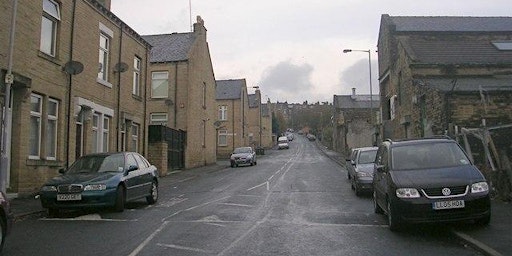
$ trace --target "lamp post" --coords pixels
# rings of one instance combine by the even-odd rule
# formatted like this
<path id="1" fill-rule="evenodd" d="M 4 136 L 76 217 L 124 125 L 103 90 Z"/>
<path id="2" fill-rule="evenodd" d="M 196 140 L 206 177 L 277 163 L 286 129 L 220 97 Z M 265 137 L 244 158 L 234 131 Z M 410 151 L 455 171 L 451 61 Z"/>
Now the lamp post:
<path id="1" fill-rule="evenodd" d="M 371 68 L 371 51 L 369 50 L 359 50 L 349 49 L 345 49 L 344 48 L 343 53 L 356 52 L 367 52 L 368 54 L 369 71 L 369 75 L 370 97 L 370 108 L 371 112 L 373 113 L 373 105 L 372 86 L 372 75 Z M 373 122 L 373 114 L 372 114 L 371 119 L 372 124 Z"/>
<path id="2" fill-rule="evenodd" d="M 369 72 L 369 77 L 370 95 L 370 123 L 372 126 L 372 128 L 374 124 L 373 119 L 374 112 L 373 111 L 373 104 L 372 85 L 372 81 L 371 62 L 371 52 L 368 48 L 368 50 L 361 50 L 349 49 L 345 49 L 344 48 L 343 53 L 358 52 L 367 52 L 368 54 Z"/>

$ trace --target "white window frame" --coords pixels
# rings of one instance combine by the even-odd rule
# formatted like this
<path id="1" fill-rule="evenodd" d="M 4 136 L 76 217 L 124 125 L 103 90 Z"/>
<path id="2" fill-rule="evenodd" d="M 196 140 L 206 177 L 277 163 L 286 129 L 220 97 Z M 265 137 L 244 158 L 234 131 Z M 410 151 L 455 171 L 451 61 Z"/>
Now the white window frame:
<path id="1" fill-rule="evenodd" d="M 130 150 L 136 152 L 138 152 L 139 137 L 139 133 L 140 127 L 138 124 L 134 123 L 133 122 L 131 129 L 131 141 Z"/>
<path id="2" fill-rule="evenodd" d="M 43 11 L 41 23 L 40 51 L 55 58 L 57 49 L 57 35 L 59 23 L 61 19 L 60 9 L 60 5 L 56 2 L 52 0 L 43 0 Z"/>
<path id="3" fill-rule="evenodd" d="M 92 151 L 93 153 L 97 153 L 100 152 L 99 150 L 100 132 L 99 134 L 100 120 L 100 114 L 98 113 L 94 113 L 92 119 L 92 135 L 91 140 L 92 138 Z"/>
<path id="4" fill-rule="evenodd" d="M 221 129 L 223 130 L 218 130 L 218 146 L 227 146 L 227 134 L 228 136 L 227 130 Z"/>
<path id="5" fill-rule="evenodd" d="M 166 113 L 151 113 L 150 116 L 150 125 L 162 125 L 167 126 L 168 120 L 168 114 Z"/>
<path id="6" fill-rule="evenodd" d="M 99 44 L 99 59 L 98 76 L 98 80 L 107 82 L 109 77 L 108 76 L 109 68 L 108 70 L 109 63 L 109 59 L 110 51 L 109 53 L 110 44 L 110 40 L 111 38 L 106 34 L 102 32 L 100 33 Z M 103 45 L 103 42 L 105 42 L 105 45 Z"/>
<path id="7" fill-rule="evenodd" d="M 40 159 L 42 139 L 42 118 L 43 96 L 36 94 L 31 94 L 31 107 L 30 116 L 31 120 L 30 124 L 29 147 L 29 154 L 28 159 Z M 37 98 L 39 105 L 36 107 L 39 109 L 32 109 L 32 100 Z M 36 127 L 32 127 L 32 121 L 34 118 L 37 122 Z M 33 134 L 36 138 L 31 138 Z M 37 128 L 34 132 L 33 128 Z M 31 152 L 34 151 L 34 154 Z"/>
<path id="8" fill-rule="evenodd" d="M 102 149 L 102 152 L 109 152 L 109 134 L 110 122 L 110 118 L 107 116 L 103 115 L 102 129 L 102 141 L 101 145 Z"/>
<path id="9" fill-rule="evenodd" d="M 136 56 L 134 58 L 133 69 L 134 67 L 133 76 L 133 87 L 132 94 L 138 96 L 140 96 L 140 81 L 141 67 L 142 59 Z"/>
<path id="10" fill-rule="evenodd" d="M 153 71 L 151 75 L 151 98 L 168 98 L 169 90 L 169 73 L 166 71 Z M 155 92 L 155 87 L 160 87 L 158 86 L 161 82 L 162 85 L 165 81 L 166 85 L 166 89 L 164 93 L 158 96 Z M 162 78 L 156 78 L 154 77 L 159 75 L 163 75 L 162 76 Z M 163 78 L 164 74 L 166 78 Z M 162 81 L 158 84 L 156 84 L 160 81 Z"/>
<path id="11" fill-rule="evenodd" d="M 222 121 L 226 121 L 227 119 L 227 107 L 226 105 L 223 105 L 219 106 L 219 120 Z"/>
<path id="12" fill-rule="evenodd" d="M 54 99 L 49 99 L 47 106 L 47 115 L 46 132 L 47 130 L 46 137 L 46 160 L 56 160 L 57 152 L 57 145 L 58 137 L 57 139 L 58 129 L 58 120 L 59 102 Z M 56 113 L 51 113 L 51 105 L 55 106 L 54 111 Z M 49 124 L 54 124 L 52 125 Z"/>

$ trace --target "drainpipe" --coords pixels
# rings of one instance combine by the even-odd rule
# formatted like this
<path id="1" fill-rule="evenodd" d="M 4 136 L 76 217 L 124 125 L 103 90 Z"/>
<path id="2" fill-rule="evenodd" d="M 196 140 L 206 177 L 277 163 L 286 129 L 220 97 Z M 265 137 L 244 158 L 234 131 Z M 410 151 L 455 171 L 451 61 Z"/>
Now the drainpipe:
<path id="1" fill-rule="evenodd" d="M 120 37 L 118 55 L 118 62 L 116 65 L 120 66 L 118 71 L 117 69 L 117 99 L 116 130 L 116 151 L 120 151 L 119 144 L 120 127 L 121 123 L 121 114 L 120 116 L 121 110 L 120 111 L 121 105 L 121 73 L 123 72 L 120 67 L 122 59 L 122 55 L 123 35 L 123 27 L 124 27 L 123 23 L 121 23 L 120 28 Z M 127 143 L 128 141 L 124 142 Z"/>
<path id="2" fill-rule="evenodd" d="M 174 94 L 174 100 L 173 98 L 174 104 L 174 122 L 173 126 L 176 130 L 177 128 L 177 107 L 178 109 L 177 103 L 178 105 L 177 99 L 178 81 L 178 64 L 176 61 L 174 67 L 175 65 L 174 83 L 175 87 Z"/>
<path id="3" fill-rule="evenodd" d="M 13 56 L 15 36 L 16 15 L 17 9 L 17 0 L 12 1 L 13 4 L 11 22 L 10 37 L 8 53 L 8 67 L 7 72 L 5 76 L 5 92 L 3 117 L 2 122 L 3 122 L 2 129 L 2 141 L 0 171 L 0 188 L 2 192 L 6 192 L 7 177 L 7 173 L 10 168 L 10 163 L 11 141 L 12 137 L 11 128 L 12 124 L 11 93 L 11 88 L 14 81 L 14 77 L 12 73 L 13 60 Z"/>
<path id="4" fill-rule="evenodd" d="M 71 113 L 70 108 L 71 110 L 72 94 L 72 74 L 68 74 L 68 88 L 66 116 L 67 116 L 68 122 L 66 129 L 66 138 L 67 136 L 66 145 L 67 143 L 66 147 L 69 150 L 65 150 L 66 154 L 66 168 L 70 167 L 69 166 L 70 159 L 70 149 L 69 151 L 70 145 L 70 130 L 72 119 Z M 71 31 L 70 36 L 70 46 L 69 50 L 70 52 L 69 61 L 70 63 L 73 59 L 73 55 L 74 35 L 75 19 L 76 5 L 76 0 L 73 0 Z"/>

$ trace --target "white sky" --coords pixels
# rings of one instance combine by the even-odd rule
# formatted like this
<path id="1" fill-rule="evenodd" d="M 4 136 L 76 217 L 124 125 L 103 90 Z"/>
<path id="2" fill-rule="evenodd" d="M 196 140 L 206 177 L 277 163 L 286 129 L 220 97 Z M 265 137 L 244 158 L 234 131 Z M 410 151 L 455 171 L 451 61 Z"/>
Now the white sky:
<path id="1" fill-rule="evenodd" d="M 264 100 L 269 97 L 272 102 L 302 103 L 306 100 L 310 103 L 332 101 L 333 95 L 350 94 L 353 87 L 357 89 L 357 94 L 369 94 L 369 82 L 368 53 L 360 52 L 342 53 L 343 49 L 371 50 L 373 94 L 378 92 L 376 48 L 381 15 L 386 14 L 393 16 L 511 16 L 510 0 L 326 0 L 131 0 L 112 0 L 111 11 L 141 35 L 191 32 L 191 15 L 193 24 L 199 14 L 204 21 L 216 80 L 245 78 L 251 94 L 254 86 L 259 86 Z"/>

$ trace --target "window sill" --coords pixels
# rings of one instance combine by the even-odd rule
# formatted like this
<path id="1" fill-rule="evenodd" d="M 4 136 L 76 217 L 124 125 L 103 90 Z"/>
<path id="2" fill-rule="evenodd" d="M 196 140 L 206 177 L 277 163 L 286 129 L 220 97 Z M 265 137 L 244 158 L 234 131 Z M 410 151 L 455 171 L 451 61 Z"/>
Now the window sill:
<path id="1" fill-rule="evenodd" d="M 112 88 L 113 86 L 112 84 L 107 81 L 105 81 L 99 78 L 96 78 L 97 83 L 101 84 L 107 87 Z"/>
<path id="2" fill-rule="evenodd" d="M 32 166 L 36 167 L 39 166 L 58 167 L 64 167 L 64 162 L 55 160 L 36 159 L 27 159 L 26 161 L 26 165 L 28 166 Z"/>

